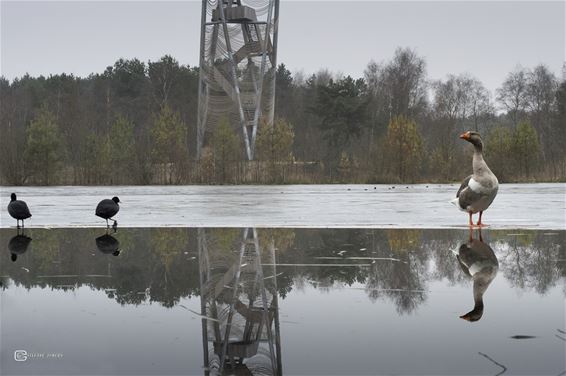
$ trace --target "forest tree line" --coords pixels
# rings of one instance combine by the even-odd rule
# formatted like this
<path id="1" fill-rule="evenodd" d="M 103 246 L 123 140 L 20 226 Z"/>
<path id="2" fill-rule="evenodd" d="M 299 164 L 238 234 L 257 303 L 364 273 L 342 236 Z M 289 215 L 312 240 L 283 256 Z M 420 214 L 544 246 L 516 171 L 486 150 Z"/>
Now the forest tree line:
<path id="1" fill-rule="evenodd" d="M 32 77 L 28 75 L 11 80 L 0 78 L 0 182 L 5 185 L 101 184 L 227 184 L 250 183 L 325 183 L 448 182 L 457 181 L 470 173 L 470 146 L 457 137 L 464 130 L 479 130 L 484 138 L 486 159 L 502 182 L 525 181 L 564 181 L 566 177 L 566 84 L 544 65 L 527 68 L 518 67 L 509 73 L 493 96 L 479 80 L 468 73 L 450 74 L 442 80 L 431 80 L 427 75 L 425 59 L 411 49 L 399 47 L 391 59 L 381 62 L 370 61 L 359 78 L 337 74 L 323 69 L 309 76 L 300 72 L 292 73 L 281 63 L 276 70 L 275 120 L 272 127 L 260 126 L 256 147 L 257 160 L 247 163 L 238 126 L 222 118 L 214 129 L 208 131 L 202 160 L 195 160 L 199 68 L 181 64 L 170 56 L 146 63 L 136 59 L 120 59 L 104 71 L 84 78 L 66 74 Z"/>

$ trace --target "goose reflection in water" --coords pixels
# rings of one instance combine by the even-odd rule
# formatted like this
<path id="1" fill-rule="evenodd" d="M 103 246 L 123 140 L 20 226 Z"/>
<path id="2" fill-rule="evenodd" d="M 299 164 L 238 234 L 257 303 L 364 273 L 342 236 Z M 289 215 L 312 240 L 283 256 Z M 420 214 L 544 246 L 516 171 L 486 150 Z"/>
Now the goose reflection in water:
<path id="1" fill-rule="evenodd" d="M 480 320 L 483 314 L 484 309 L 483 296 L 489 286 L 497 274 L 499 265 L 495 254 L 490 246 L 483 241 L 481 230 L 479 230 L 479 239 L 474 239 L 472 230 L 470 230 L 470 237 L 468 242 L 461 245 L 457 254 L 457 258 L 462 269 L 467 275 L 473 279 L 473 288 L 474 306 L 471 311 L 461 316 L 462 319 L 472 322 Z"/>
<path id="2" fill-rule="evenodd" d="M 8 244 L 8 248 L 11 254 L 11 259 L 14 263 L 17 260 L 18 256 L 23 254 L 27 251 L 30 244 L 33 238 L 27 236 L 23 234 L 18 234 L 10 239 Z"/>
<path id="3" fill-rule="evenodd" d="M 95 239 L 96 245 L 99 251 L 105 254 L 111 254 L 117 257 L 120 253 L 120 242 L 115 238 L 112 235 L 107 234 L 100 236 Z"/>

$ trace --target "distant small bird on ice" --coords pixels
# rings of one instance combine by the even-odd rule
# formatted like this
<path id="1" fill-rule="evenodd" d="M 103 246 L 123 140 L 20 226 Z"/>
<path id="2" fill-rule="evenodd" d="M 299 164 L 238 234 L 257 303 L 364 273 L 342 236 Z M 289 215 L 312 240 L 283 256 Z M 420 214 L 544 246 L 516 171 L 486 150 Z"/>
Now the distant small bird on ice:
<path id="1" fill-rule="evenodd" d="M 22 229 L 24 226 L 24 220 L 30 218 L 32 215 L 26 203 L 21 200 L 17 200 L 17 197 L 15 193 L 11 193 L 11 200 L 8 206 L 8 211 L 11 217 L 17 220 L 17 228 L 20 228 L 19 223 L 20 219 L 22 222 Z"/>
<path id="2" fill-rule="evenodd" d="M 114 221 L 113 227 L 117 227 L 117 221 L 113 218 L 118 212 L 120 208 L 118 204 L 120 202 L 119 198 L 115 196 L 111 199 L 105 199 L 99 202 L 96 208 L 95 215 L 102 218 L 106 220 L 107 228 L 109 227 L 108 222 L 108 218 Z"/>
<path id="3" fill-rule="evenodd" d="M 456 195 L 456 199 L 450 201 L 454 204 L 461 210 L 469 213 L 469 226 L 473 227 L 472 215 L 479 212 L 479 219 L 476 226 L 486 226 L 481 222 L 483 212 L 489 207 L 495 198 L 498 191 L 498 179 L 489 168 L 483 158 L 483 144 L 479 132 L 469 131 L 460 135 L 461 138 L 469 142 L 474 146 L 473 163 L 473 174 L 464 179 Z"/>

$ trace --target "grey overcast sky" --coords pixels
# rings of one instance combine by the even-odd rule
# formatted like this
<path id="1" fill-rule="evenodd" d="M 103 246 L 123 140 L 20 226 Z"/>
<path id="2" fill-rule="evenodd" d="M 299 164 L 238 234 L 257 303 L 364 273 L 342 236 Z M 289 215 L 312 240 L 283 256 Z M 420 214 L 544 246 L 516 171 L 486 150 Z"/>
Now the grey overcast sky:
<path id="1" fill-rule="evenodd" d="M 281 0 L 278 60 L 293 71 L 303 70 L 307 75 L 324 68 L 361 78 L 369 60 L 381 61 L 390 59 L 398 46 L 415 48 L 426 60 L 429 79 L 444 78 L 447 74 L 468 72 L 481 80 L 492 92 L 500 85 L 506 74 L 518 65 L 530 68 L 542 62 L 560 76 L 566 48 L 565 26 L 566 10 L 564 1 L 507 1 L 495 2 L 461 1 L 300 1 Z M 198 65 L 201 1 L 127 1 L 123 2 L 83 1 L 1 1 L 0 12 L 1 27 L 0 72 L 9 80 L 27 73 L 32 75 L 70 73 L 80 76 L 101 72 L 120 57 L 154 61 L 168 53 L 184 64 Z"/>

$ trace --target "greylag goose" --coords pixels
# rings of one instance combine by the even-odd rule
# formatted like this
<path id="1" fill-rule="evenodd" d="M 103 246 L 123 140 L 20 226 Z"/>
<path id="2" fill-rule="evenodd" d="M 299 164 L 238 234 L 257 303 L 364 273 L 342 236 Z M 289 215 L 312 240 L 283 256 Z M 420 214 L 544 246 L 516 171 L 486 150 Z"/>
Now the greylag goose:
<path id="1" fill-rule="evenodd" d="M 460 246 L 457 256 L 458 261 L 462 269 L 473 281 L 473 286 L 474 308 L 469 312 L 461 316 L 462 319 L 472 322 L 481 319 L 484 310 L 483 295 L 495 277 L 498 271 L 498 261 L 492 249 L 488 244 L 484 243 L 480 233 L 480 239 L 473 239 L 470 235 L 470 240 Z"/>
<path id="2" fill-rule="evenodd" d="M 102 218 L 106 220 L 107 227 L 108 229 L 108 218 L 114 221 L 113 227 L 117 227 L 117 221 L 111 217 L 117 214 L 120 209 L 118 203 L 120 202 L 119 198 L 115 196 L 111 199 L 105 199 L 99 202 L 96 208 L 95 215 Z"/>
<path id="3" fill-rule="evenodd" d="M 8 206 L 8 211 L 10 215 L 15 219 L 17 219 L 17 228 L 19 228 L 19 221 L 22 220 L 22 229 L 24 226 L 24 220 L 30 218 L 32 215 L 27 205 L 24 201 L 18 200 L 16 194 L 12 192 L 11 196 L 11 200 Z"/>
<path id="4" fill-rule="evenodd" d="M 483 144 L 479 132 L 469 131 L 459 136 L 463 139 L 471 143 L 474 147 L 473 162 L 473 174 L 464 179 L 456 195 L 456 199 L 451 201 L 461 210 L 469 213 L 469 225 L 473 227 L 472 215 L 479 212 L 479 219 L 476 226 L 484 226 L 481 221 L 483 212 L 488 208 L 493 201 L 498 191 L 498 179 L 489 168 L 483 158 Z"/>

